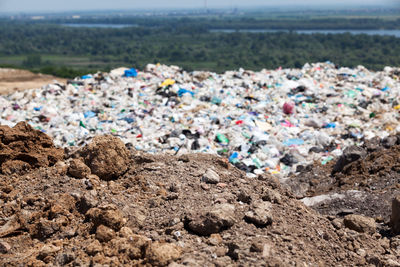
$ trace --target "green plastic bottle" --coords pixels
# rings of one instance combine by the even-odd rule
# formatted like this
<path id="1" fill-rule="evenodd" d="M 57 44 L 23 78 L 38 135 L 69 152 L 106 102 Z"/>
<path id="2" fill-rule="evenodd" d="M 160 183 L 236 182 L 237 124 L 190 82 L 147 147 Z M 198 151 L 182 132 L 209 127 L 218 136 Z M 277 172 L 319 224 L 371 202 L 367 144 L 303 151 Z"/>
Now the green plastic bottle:
<path id="1" fill-rule="evenodd" d="M 220 143 L 225 144 L 229 144 L 229 140 L 225 135 L 221 134 L 217 134 L 217 139 Z"/>

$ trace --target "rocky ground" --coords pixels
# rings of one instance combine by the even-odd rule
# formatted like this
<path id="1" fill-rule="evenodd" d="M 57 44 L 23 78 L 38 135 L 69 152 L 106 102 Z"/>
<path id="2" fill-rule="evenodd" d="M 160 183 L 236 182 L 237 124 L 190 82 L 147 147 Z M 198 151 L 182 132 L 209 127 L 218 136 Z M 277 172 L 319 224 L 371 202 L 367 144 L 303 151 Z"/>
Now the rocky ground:
<path id="1" fill-rule="evenodd" d="M 15 91 L 19 91 L 29 89 L 40 88 L 45 85 L 52 83 L 56 80 L 61 83 L 66 83 L 66 80 L 54 77 L 55 76 L 40 74 L 36 74 L 26 70 L 22 70 L 5 68 L 0 68 L 0 94 L 7 94 L 11 93 Z"/>
<path id="2" fill-rule="evenodd" d="M 338 162 L 329 166 L 306 167 L 302 173 L 283 185 L 275 177 L 265 174 L 251 179 L 224 159 L 213 155 L 197 154 L 179 156 L 146 154 L 125 146 L 118 138 L 111 136 L 96 136 L 90 144 L 82 148 L 70 148 L 63 150 L 55 147 L 48 136 L 24 123 L 19 123 L 13 128 L 0 125 L 0 266 L 233 266 L 400 266 L 400 236 L 395 235 L 397 213 L 390 223 L 391 199 L 398 191 L 398 158 L 399 148 L 397 139 L 376 142 L 376 147 L 350 148 Z M 298 198 L 315 209 L 305 206 Z M 400 197 L 395 205 L 400 206 Z"/>

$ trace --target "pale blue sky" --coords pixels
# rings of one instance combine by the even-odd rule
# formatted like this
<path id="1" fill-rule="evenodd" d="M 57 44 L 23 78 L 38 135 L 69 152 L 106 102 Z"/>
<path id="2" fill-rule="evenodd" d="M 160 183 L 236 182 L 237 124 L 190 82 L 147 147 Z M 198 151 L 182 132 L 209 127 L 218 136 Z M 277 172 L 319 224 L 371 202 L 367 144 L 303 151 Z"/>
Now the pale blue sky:
<path id="1" fill-rule="evenodd" d="M 203 7 L 206 0 L 118 0 L 107 1 L 95 0 L 9 0 L 0 0 L 0 12 L 27 12 L 50 11 L 78 11 L 82 10 L 127 9 L 148 9 L 171 8 L 196 8 Z M 207 3 L 210 8 L 217 7 L 233 7 L 256 6 L 268 6 L 287 5 L 291 6 L 296 5 L 304 6 L 327 5 L 337 5 L 345 7 L 351 5 L 383 5 L 400 6 L 400 0 L 312 0 L 303 0 L 299 1 L 291 0 L 244 0 L 207 0 Z"/>

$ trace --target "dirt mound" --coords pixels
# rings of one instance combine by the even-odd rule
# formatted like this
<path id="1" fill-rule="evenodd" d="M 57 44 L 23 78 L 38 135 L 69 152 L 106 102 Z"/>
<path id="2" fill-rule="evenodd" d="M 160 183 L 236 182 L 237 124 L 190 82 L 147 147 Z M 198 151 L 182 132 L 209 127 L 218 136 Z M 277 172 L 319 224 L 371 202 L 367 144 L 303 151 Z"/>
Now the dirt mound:
<path id="1" fill-rule="evenodd" d="M 400 238 L 394 237 L 386 238 L 375 230 L 375 221 L 368 218 L 354 216 L 346 218 L 346 222 L 353 230 L 346 227 L 343 219 L 320 215 L 294 198 L 292 192 L 282 187 L 276 178 L 264 174 L 255 179 L 246 178 L 245 174 L 217 156 L 198 154 L 176 157 L 168 155 L 152 155 L 130 150 L 130 163 L 126 172 L 108 181 L 100 179 L 97 175 L 87 173 L 86 168 L 81 168 L 86 174 L 77 179 L 68 172 L 71 159 L 61 160 L 51 167 L 34 169 L 23 175 L 0 175 L 0 266 L 24 265 L 28 266 L 59 265 L 75 266 L 79 265 L 142 266 L 260 266 L 316 265 L 321 266 L 377 265 L 395 266 L 400 259 Z M 203 179 L 210 176 L 211 169 L 213 179 Z M 72 163 L 78 166 L 84 163 Z"/>
<path id="2" fill-rule="evenodd" d="M 33 73 L 29 71 L 23 70 L 4 68 L 0 68 L 0 94 L 6 94 L 15 91 L 38 88 L 48 84 L 53 83 L 56 78 L 59 83 L 66 83 L 66 79 L 58 78 L 50 75 L 38 74 Z"/>
<path id="3" fill-rule="evenodd" d="M 33 168 L 53 166 L 55 163 L 63 158 L 63 150 L 56 148 L 53 144 L 52 139 L 40 131 L 34 129 L 28 124 L 24 122 L 20 122 L 12 128 L 5 126 L 0 126 L 0 172 L 4 174 L 21 173 Z"/>
<path id="4" fill-rule="evenodd" d="M 304 201 L 314 208 L 323 213 L 332 215 L 341 214 L 356 213 L 365 215 L 376 218 L 382 221 L 390 221 L 392 199 L 400 194 L 400 147 L 399 143 L 400 139 L 396 136 L 391 136 L 382 140 L 378 139 L 374 139 L 366 142 L 363 146 L 356 148 L 349 148 L 344 151 L 344 155 L 334 162 L 325 166 L 319 164 L 315 164 L 306 168 L 299 174 L 288 179 L 288 184 L 295 194 L 297 198 L 308 198 Z"/>

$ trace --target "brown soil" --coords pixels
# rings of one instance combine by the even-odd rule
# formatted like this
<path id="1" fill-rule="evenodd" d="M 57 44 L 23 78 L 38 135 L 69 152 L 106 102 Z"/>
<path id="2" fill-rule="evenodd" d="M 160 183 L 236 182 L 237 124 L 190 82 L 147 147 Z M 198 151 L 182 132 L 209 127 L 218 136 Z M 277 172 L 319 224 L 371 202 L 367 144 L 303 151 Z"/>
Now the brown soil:
<path id="1" fill-rule="evenodd" d="M 331 195 L 335 193 L 344 195 L 344 198 L 336 198 L 313 205 L 311 206 L 323 214 L 335 215 L 340 214 L 355 213 L 373 217 L 386 222 L 390 220 L 392 199 L 400 194 L 400 146 L 396 140 L 400 138 L 393 136 L 383 140 L 373 140 L 360 147 L 366 152 L 366 156 L 345 165 L 342 170 L 338 172 L 334 172 L 336 162 L 333 162 L 328 165 L 324 166 L 317 164 L 308 167 L 301 173 L 288 179 L 287 185 L 292 189 L 297 198 L 312 197 L 324 195 Z M 393 141 L 388 144 L 388 140 Z"/>
<path id="2" fill-rule="evenodd" d="M 11 93 L 15 91 L 19 91 L 29 89 L 40 88 L 45 85 L 52 83 L 56 80 L 60 83 L 66 83 L 66 79 L 53 77 L 55 76 L 40 74 L 36 74 L 29 71 L 16 69 L 0 68 L 0 94 L 6 94 Z"/>
<path id="3" fill-rule="evenodd" d="M 167 266 L 342 266 L 365 265 L 395 266 L 400 260 L 400 238 L 381 233 L 374 228 L 374 220 L 364 219 L 370 228 L 358 232 L 348 229 L 339 217 L 321 215 L 296 200 L 291 191 L 283 188 L 276 179 L 268 175 L 262 175 L 255 179 L 246 178 L 245 173 L 235 168 L 225 160 L 216 156 L 196 154 L 177 157 L 168 155 L 151 155 L 119 147 L 119 141 L 109 137 L 98 137 L 95 144 L 73 152 L 67 151 L 64 159 L 49 167 L 32 166 L 25 174 L 0 174 L 0 266 L 98 266 L 102 265 L 115 266 Z M 110 143 L 109 147 L 119 151 L 120 157 L 111 157 L 104 163 L 114 167 L 124 163 L 128 168 L 117 175 L 112 167 L 107 174 L 100 160 L 104 154 L 97 149 L 102 146 L 102 138 Z M 19 127 L 10 134 L 22 136 L 27 134 L 27 128 Z M 97 164 L 89 169 L 85 165 L 88 153 Z M 36 143 L 30 144 L 41 149 L 43 140 L 38 138 Z M 94 174 L 100 167 L 102 178 Z M 32 131 L 39 136 L 43 134 Z"/>
<path id="4" fill-rule="evenodd" d="M 33 168 L 53 166 L 59 160 L 63 159 L 63 150 L 56 148 L 53 144 L 52 139 L 45 134 L 39 131 L 34 131 L 30 125 L 24 122 L 20 122 L 13 128 L 6 126 L 0 126 L 0 173 L 7 174 L 12 174 L 14 173 L 21 174 Z"/>

